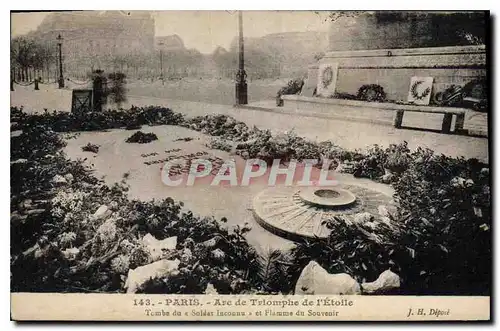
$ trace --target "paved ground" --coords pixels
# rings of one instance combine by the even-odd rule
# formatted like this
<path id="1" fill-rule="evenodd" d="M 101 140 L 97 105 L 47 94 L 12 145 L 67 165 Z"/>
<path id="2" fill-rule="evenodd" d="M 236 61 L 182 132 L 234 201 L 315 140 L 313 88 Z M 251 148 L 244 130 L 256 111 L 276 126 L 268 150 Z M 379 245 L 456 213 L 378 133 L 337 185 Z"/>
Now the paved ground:
<path id="1" fill-rule="evenodd" d="M 229 79 L 200 79 L 196 80 L 191 78 L 177 81 L 168 81 L 163 85 L 159 82 L 148 83 L 142 82 L 131 82 L 127 84 L 128 91 L 130 95 L 137 95 L 189 101 L 206 102 L 204 103 L 231 105 L 234 103 L 235 93 L 235 86 L 233 81 Z M 261 80 L 248 82 L 248 92 L 249 102 L 255 102 L 273 99 L 279 89 L 287 84 L 287 79 L 282 79 L 278 80 Z"/>
<path id="2" fill-rule="evenodd" d="M 275 132 L 293 130 L 302 136 L 318 141 L 331 140 L 343 147 L 349 149 L 364 148 L 375 143 L 386 147 L 389 143 L 398 143 L 407 141 L 412 150 L 418 146 L 431 148 L 437 152 L 452 156 L 463 156 L 469 158 L 477 158 L 484 161 L 489 161 L 488 148 L 488 139 L 475 137 L 442 134 L 433 132 L 404 129 L 396 129 L 389 125 L 334 119 L 329 119 L 309 117 L 298 114 L 293 115 L 266 111 L 247 109 L 236 109 L 228 105 L 220 105 L 207 103 L 129 95 L 128 104 L 122 105 L 126 108 L 132 104 L 139 106 L 144 105 L 165 105 L 188 116 L 203 115 L 209 113 L 218 113 L 232 116 L 250 125 L 255 125 L 260 128 L 269 129 Z M 43 108 L 65 110 L 69 110 L 71 101 L 71 90 L 54 90 L 53 86 L 42 85 L 40 91 L 33 91 L 32 87 L 24 88 L 16 87 L 16 91 L 11 93 L 11 105 L 22 105 L 33 111 L 43 111 Z M 408 113 L 405 117 L 404 125 L 419 127 L 439 128 L 441 122 L 440 118 L 434 118 L 428 114 Z M 349 108 L 339 106 L 331 111 L 340 114 L 349 112 Z M 377 114 L 377 118 L 384 120 L 388 115 L 381 115 Z M 256 105 L 265 103 L 271 105 L 272 101 L 262 101 Z"/>
<path id="3" fill-rule="evenodd" d="M 386 146 L 392 143 L 400 143 L 406 140 L 412 150 L 418 146 L 426 147 L 450 156 L 463 156 L 469 158 L 477 158 L 484 161 L 488 161 L 488 140 L 484 138 L 443 134 L 434 132 L 403 129 L 396 129 L 390 125 L 386 125 L 302 116 L 248 109 L 236 109 L 232 107 L 202 103 L 173 100 L 154 99 L 149 97 L 129 97 L 129 104 L 142 105 L 155 104 L 168 106 L 177 111 L 189 116 L 196 116 L 211 113 L 216 113 L 230 115 L 244 122 L 248 125 L 255 125 L 260 128 L 269 129 L 275 132 L 280 132 L 294 130 L 298 134 L 312 140 L 320 141 L 331 140 L 343 147 L 349 149 L 363 148 L 375 144 Z M 418 126 L 419 122 L 426 121 L 426 114 L 410 114 L 405 120 L 405 124 Z M 437 119 L 432 125 L 439 127 L 441 122 Z"/>
<path id="4" fill-rule="evenodd" d="M 10 93 L 11 106 L 15 106 L 19 107 L 23 106 L 26 111 L 31 112 L 43 112 L 45 108 L 50 111 L 55 110 L 66 111 L 70 111 L 71 105 L 72 91 L 69 89 L 57 89 L 57 84 L 52 84 L 48 85 L 44 84 L 40 84 L 39 89 L 41 90 L 35 91 L 33 85 L 23 87 L 15 84 L 15 91 Z"/>

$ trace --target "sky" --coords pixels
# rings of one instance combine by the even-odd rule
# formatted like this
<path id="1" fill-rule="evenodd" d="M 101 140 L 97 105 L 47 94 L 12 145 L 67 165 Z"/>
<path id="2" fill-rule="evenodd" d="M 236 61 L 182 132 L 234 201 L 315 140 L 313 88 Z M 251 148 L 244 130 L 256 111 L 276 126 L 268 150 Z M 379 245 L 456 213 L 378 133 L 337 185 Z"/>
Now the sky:
<path id="1" fill-rule="evenodd" d="M 195 48 L 204 53 L 210 53 L 218 46 L 229 48 L 230 43 L 237 34 L 238 29 L 237 12 L 233 11 L 157 11 L 152 13 L 155 20 L 155 32 L 157 36 L 177 34 L 182 38 L 187 48 Z M 243 15 L 244 33 L 245 37 L 260 37 L 272 33 L 307 31 L 327 31 L 328 25 L 326 20 L 327 12 L 299 11 L 245 11 Z M 49 13 L 13 13 L 11 17 L 11 34 L 15 36 L 25 34 L 35 29 Z"/>

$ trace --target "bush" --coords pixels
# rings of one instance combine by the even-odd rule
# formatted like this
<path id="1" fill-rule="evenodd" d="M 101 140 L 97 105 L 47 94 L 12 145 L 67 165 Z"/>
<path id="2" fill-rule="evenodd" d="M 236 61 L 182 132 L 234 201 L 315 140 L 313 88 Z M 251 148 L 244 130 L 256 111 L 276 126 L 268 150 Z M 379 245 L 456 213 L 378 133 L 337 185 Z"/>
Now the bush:
<path id="1" fill-rule="evenodd" d="M 211 114 L 209 115 L 199 116 L 185 120 L 181 125 L 190 129 L 201 132 L 209 135 L 223 138 L 224 140 L 245 141 L 252 138 L 259 130 L 255 128 L 251 129 L 244 122 L 238 121 L 232 117 L 225 115 L 215 115 Z"/>
<path id="2" fill-rule="evenodd" d="M 278 107 L 283 106 L 283 101 L 281 98 L 282 95 L 289 95 L 298 94 L 300 93 L 302 89 L 304 84 L 304 80 L 301 78 L 297 78 L 299 79 L 294 79 L 289 81 L 287 85 L 279 90 L 277 93 L 276 99 L 276 103 Z"/>
<path id="3" fill-rule="evenodd" d="M 402 273 L 394 259 L 394 253 L 398 248 L 397 239 L 402 229 L 394 220 L 383 220 L 378 216 L 371 215 L 366 212 L 352 216 L 337 217 L 326 221 L 326 225 L 333 230 L 327 240 L 306 240 L 298 244 L 291 252 L 294 267 L 290 268 L 289 271 L 294 279 L 298 278 L 301 271 L 311 260 L 316 261 L 330 273 L 347 273 L 361 283 L 375 280 L 383 270 L 391 269 L 395 273 Z M 360 221 L 356 219 L 364 218 Z"/>
<path id="4" fill-rule="evenodd" d="M 57 132 L 96 131 L 100 131 L 119 128 L 129 128 L 144 125 L 180 125 L 184 120 L 182 114 L 173 112 L 171 109 L 159 106 L 137 107 L 133 107 L 129 110 L 110 110 L 102 112 L 89 112 L 78 114 L 54 111 L 41 114 L 19 115 L 22 110 L 11 106 L 11 113 L 16 119 L 21 116 L 21 120 L 17 120 L 17 123 L 18 129 L 28 128 L 38 125 L 42 125 Z"/>
<path id="5" fill-rule="evenodd" d="M 111 98 L 112 102 L 116 104 L 119 109 L 122 103 L 127 100 L 126 95 L 126 75 L 120 72 L 110 73 L 108 76 L 110 82 L 110 86 L 108 92 Z"/>
<path id="6" fill-rule="evenodd" d="M 138 143 L 142 144 L 152 142 L 150 141 L 158 140 L 157 136 L 153 133 L 143 133 L 142 131 L 138 131 L 135 133 L 126 140 L 127 143 Z"/>
<path id="7" fill-rule="evenodd" d="M 330 142 L 314 143 L 297 136 L 292 132 L 274 136 L 270 132 L 252 128 L 225 115 L 206 115 L 184 121 L 170 110 L 134 109 L 133 117 L 142 123 L 174 122 L 217 137 L 238 142 L 236 153 L 245 158 L 262 158 L 270 162 L 274 159 L 332 159 L 349 166 L 346 170 L 358 176 L 382 180 L 389 171 L 398 210 L 389 220 L 369 215 L 367 222 L 355 222 L 349 217 L 328 220 L 328 226 L 334 228 L 328 241 L 312 240 L 299 244 L 290 256 L 291 264 L 280 252 L 270 253 L 265 263 L 242 238 L 248 227 L 237 228 L 230 233 L 213 220 L 193 217 L 191 213 L 181 213 L 181 205 L 169 200 L 147 203 L 127 200 L 124 186 L 107 187 L 89 174 L 80 162 L 69 162 L 59 151 L 65 144 L 50 128 L 74 130 L 84 125 L 79 118 L 70 114 L 52 113 L 41 115 L 28 115 L 17 109 L 11 109 L 11 116 L 24 131 L 20 136 L 11 138 L 11 160 L 27 159 L 11 164 L 11 208 L 19 221 L 11 221 L 13 291 L 59 291 L 63 288 L 69 291 L 94 290 L 123 291 L 119 271 L 127 260 L 104 261 L 85 269 L 62 255 L 61 248 L 69 246 L 80 247 L 94 238 L 97 228 L 102 225 L 82 222 L 101 204 L 118 204 L 117 225 L 108 247 L 124 236 L 139 254 L 134 263 L 142 263 L 139 245 L 127 231 L 141 234 L 150 233 L 160 239 L 175 235 L 179 236 L 179 246 L 175 256 L 189 255 L 185 249 L 189 248 L 194 258 L 187 259 L 178 278 L 172 283 L 152 283 L 147 291 L 171 291 L 175 293 L 200 292 L 209 281 L 222 293 L 243 293 L 247 291 L 290 292 L 303 267 L 313 258 L 330 272 L 347 272 L 360 281 L 371 281 L 388 268 L 400 275 L 403 282 L 401 293 L 420 295 L 489 295 L 491 290 L 491 214 L 490 175 L 488 166 L 474 159 L 452 158 L 420 148 L 411 153 L 406 142 L 384 148 L 375 145 L 365 151 L 347 151 Z M 66 203 L 47 206 L 42 213 L 26 215 L 22 210 L 35 201 L 51 199 L 55 189 L 50 179 L 56 175 L 70 173 L 76 182 L 58 198 Z M 85 264 L 92 257 L 101 262 L 103 257 L 98 249 L 104 243 L 100 242 L 82 250 L 81 263 Z M 224 238 L 215 258 L 198 245 L 202 242 L 216 237 Z M 101 127 L 120 124 L 124 111 L 105 115 L 94 127 Z M 36 241 L 43 250 L 43 258 L 33 260 L 28 253 Z M 118 253 L 131 259 L 132 254 L 120 247 Z M 228 148 L 226 143 L 214 144 L 214 148 Z"/>
<path id="8" fill-rule="evenodd" d="M 88 143 L 88 144 L 82 147 L 82 151 L 97 153 L 98 153 L 99 149 L 99 146 L 94 144 Z"/>
<path id="9" fill-rule="evenodd" d="M 415 253 L 411 258 L 403 256 L 398 261 L 405 273 L 410 293 L 433 294 L 489 295 L 491 275 L 491 212 L 489 167 L 474 159 L 452 158 L 436 155 L 430 150 L 419 149 L 412 154 L 413 161 L 394 186 L 401 216 L 405 223 L 405 232 L 401 239 L 401 246 L 411 247 Z"/>

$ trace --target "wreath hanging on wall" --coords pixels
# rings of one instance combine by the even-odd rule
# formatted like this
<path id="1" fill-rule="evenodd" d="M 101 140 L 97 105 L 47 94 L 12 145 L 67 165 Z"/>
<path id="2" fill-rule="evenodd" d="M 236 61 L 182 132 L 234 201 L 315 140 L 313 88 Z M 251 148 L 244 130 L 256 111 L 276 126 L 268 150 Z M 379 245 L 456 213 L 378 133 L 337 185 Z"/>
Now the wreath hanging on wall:
<path id="1" fill-rule="evenodd" d="M 420 93 L 419 94 L 418 87 L 425 82 L 421 81 L 423 80 L 418 80 L 413 83 L 410 90 L 413 98 L 417 100 L 422 100 L 424 99 L 430 94 L 431 90 L 428 86 L 424 91 L 423 91 Z"/>
<path id="2" fill-rule="evenodd" d="M 323 72 L 322 75 L 322 84 L 324 88 L 326 88 L 332 83 L 333 79 L 333 71 L 331 67 L 326 67 Z"/>

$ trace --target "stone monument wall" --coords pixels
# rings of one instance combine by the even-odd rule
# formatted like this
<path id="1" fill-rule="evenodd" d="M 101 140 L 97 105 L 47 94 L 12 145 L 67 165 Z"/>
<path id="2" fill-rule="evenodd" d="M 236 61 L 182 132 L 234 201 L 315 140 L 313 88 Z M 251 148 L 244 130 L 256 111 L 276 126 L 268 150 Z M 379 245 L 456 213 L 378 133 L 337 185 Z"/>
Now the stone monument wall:
<path id="1" fill-rule="evenodd" d="M 378 84 L 382 86 L 389 100 L 406 100 L 410 85 L 410 80 L 412 76 L 434 77 L 433 93 L 443 91 L 452 84 L 462 85 L 476 78 L 486 76 L 486 49 L 484 45 L 477 46 L 459 46 L 398 49 L 389 49 L 346 51 L 328 52 L 319 63 L 339 63 L 336 92 L 355 94 L 363 84 Z M 317 82 L 318 65 L 311 65 L 309 69 L 309 82 Z"/>

